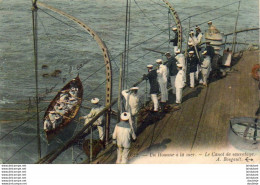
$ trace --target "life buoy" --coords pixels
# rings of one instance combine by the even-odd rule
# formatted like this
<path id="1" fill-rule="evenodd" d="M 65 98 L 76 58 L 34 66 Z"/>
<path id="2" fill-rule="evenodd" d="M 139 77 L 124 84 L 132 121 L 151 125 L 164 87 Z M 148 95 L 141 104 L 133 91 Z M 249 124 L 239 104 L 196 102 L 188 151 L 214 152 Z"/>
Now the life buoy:
<path id="1" fill-rule="evenodd" d="M 254 79 L 259 81 L 260 79 L 260 65 L 259 64 L 255 64 L 252 69 L 252 76 Z"/>

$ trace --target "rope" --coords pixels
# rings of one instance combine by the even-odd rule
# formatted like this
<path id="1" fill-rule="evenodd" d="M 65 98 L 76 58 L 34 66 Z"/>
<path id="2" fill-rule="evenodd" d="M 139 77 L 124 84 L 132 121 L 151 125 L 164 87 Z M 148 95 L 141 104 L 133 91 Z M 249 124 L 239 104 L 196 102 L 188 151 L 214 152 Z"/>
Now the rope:
<path id="1" fill-rule="evenodd" d="M 80 32 L 86 33 L 84 31 L 73 26 L 65 22 L 60 19 L 57 18 L 44 10 L 40 8 L 39 7 L 40 10 L 51 17 L 60 22 L 64 24 L 64 25 L 68 25 L 67 26 L 72 28 Z"/>
<path id="2" fill-rule="evenodd" d="M 163 30 L 157 26 L 154 22 L 149 19 L 148 17 L 140 7 L 136 1 L 137 0 L 134 0 L 135 3 L 140 10 L 141 12 L 144 16 L 144 17 L 148 18 L 147 19 L 150 23 L 161 31 L 166 31 L 164 30 Z"/>
<path id="3" fill-rule="evenodd" d="M 166 31 L 164 30 L 159 33 L 141 42 L 134 46 L 129 48 L 129 50 L 133 49 L 146 42 L 160 35 L 164 32 Z M 121 52 L 118 54 L 112 59 L 110 60 L 113 60 L 119 56 L 123 54 L 123 52 Z"/>
<path id="4" fill-rule="evenodd" d="M 29 118 L 25 121 L 10 131 L 6 134 L 0 138 L 0 142 L 2 140 L 11 133 L 17 129 L 22 126 L 27 122 L 36 116 L 37 116 L 37 113 L 35 114 L 31 117 Z M 46 107 L 39 111 L 39 113 L 46 109 L 47 107 L 46 105 Z"/>
<path id="5" fill-rule="evenodd" d="M 193 17 L 207 13 L 213 11 L 220 9 L 224 7 L 229 6 L 233 4 L 240 2 L 238 1 L 228 4 L 222 6 L 217 8 L 213 9 L 200 13 L 192 15 L 187 17 L 182 20 L 181 21 L 181 22 L 186 20 L 192 17 Z"/>

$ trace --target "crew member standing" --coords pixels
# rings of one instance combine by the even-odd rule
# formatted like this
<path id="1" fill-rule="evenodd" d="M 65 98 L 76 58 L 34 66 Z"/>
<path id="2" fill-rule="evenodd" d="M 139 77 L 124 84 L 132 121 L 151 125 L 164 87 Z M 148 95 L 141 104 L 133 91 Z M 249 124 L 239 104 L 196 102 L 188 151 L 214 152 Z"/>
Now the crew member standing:
<path id="1" fill-rule="evenodd" d="M 216 34 L 221 32 L 212 24 L 212 21 L 209 21 L 208 24 L 208 31 L 207 32 L 212 35 L 212 34 Z"/>
<path id="2" fill-rule="evenodd" d="M 157 72 L 154 68 L 153 70 L 153 65 L 147 65 L 148 73 L 147 75 L 144 75 L 143 79 L 148 80 L 149 80 L 150 88 L 150 95 L 154 105 L 154 112 L 157 112 L 158 110 L 159 103 L 158 100 L 158 96 L 157 96 L 159 93 L 159 85 L 157 79 Z"/>
<path id="3" fill-rule="evenodd" d="M 197 66 L 199 62 L 197 57 L 194 55 L 194 51 L 190 51 L 189 54 L 187 61 L 189 66 L 190 83 L 190 87 L 193 88 L 195 87 L 195 74 L 197 70 Z"/>
<path id="4" fill-rule="evenodd" d="M 174 50 L 174 52 L 175 54 L 178 49 L 178 32 L 176 27 L 173 27 L 172 30 L 175 34 L 175 35 L 174 39 L 171 39 L 170 42 L 173 42 Z"/>
<path id="5" fill-rule="evenodd" d="M 210 45 L 210 41 L 206 41 L 206 47 L 207 55 L 210 56 L 210 57 L 212 61 L 215 54 L 215 52 L 214 48 Z"/>
<path id="6" fill-rule="evenodd" d="M 177 62 L 178 71 L 175 82 L 176 92 L 176 104 L 181 104 L 182 100 L 182 91 L 185 86 L 186 79 L 185 74 L 185 73 L 182 68 L 182 64 L 178 63 Z"/>
<path id="7" fill-rule="evenodd" d="M 157 77 L 159 84 L 161 92 L 161 106 L 162 110 L 164 110 L 166 103 L 168 100 L 167 82 L 168 72 L 166 65 L 162 64 L 162 59 L 157 59 L 156 62 L 158 64 L 157 75 L 158 75 Z"/>
<path id="8" fill-rule="evenodd" d="M 184 54 L 179 51 L 181 50 L 178 50 L 177 53 L 176 57 L 175 57 L 178 63 L 182 65 L 182 68 L 185 73 L 186 73 L 186 65 L 185 58 Z"/>
<path id="9" fill-rule="evenodd" d="M 198 42 L 196 37 L 195 36 L 194 31 L 191 31 L 189 35 L 189 39 L 188 42 L 191 42 L 194 47 L 196 46 Z"/>
<path id="10" fill-rule="evenodd" d="M 168 51 L 165 55 L 168 60 L 167 66 L 169 70 L 170 80 L 171 80 L 172 92 L 174 94 L 176 94 L 175 82 L 176 76 L 178 72 L 177 65 L 176 66 L 177 61 L 175 57 L 176 56 L 171 56 L 171 55 Z"/>
<path id="11" fill-rule="evenodd" d="M 207 84 L 207 80 L 209 76 L 211 69 L 211 61 L 210 61 L 211 59 L 209 55 L 207 55 L 207 51 L 206 50 L 202 53 L 204 57 L 202 64 L 201 65 L 201 69 L 203 84 L 205 86 L 207 86 L 208 82 Z"/>
<path id="12" fill-rule="evenodd" d="M 130 114 L 127 112 L 123 112 L 120 117 L 121 119 L 121 121 L 120 122 L 116 124 L 112 137 L 113 139 L 113 143 L 115 143 L 116 141 L 117 147 L 117 159 L 116 163 L 119 164 L 126 164 L 128 160 L 128 156 L 130 149 L 131 141 L 131 137 L 134 141 L 136 139 L 136 135 L 135 134 L 131 128 L 129 122 Z"/>
<path id="13" fill-rule="evenodd" d="M 139 88 L 137 87 L 132 87 L 132 88 L 125 90 L 122 91 L 122 95 L 124 96 L 126 102 L 125 109 L 126 111 L 130 113 L 130 123 L 132 126 L 134 130 L 135 133 L 137 129 L 137 122 L 139 107 L 139 97 L 137 93 Z"/>
<path id="14" fill-rule="evenodd" d="M 88 115 L 78 118 L 81 119 L 85 119 L 85 121 L 84 125 L 88 124 L 88 122 L 104 109 L 104 106 L 100 105 L 99 103 L 99 99 L 97 98 L 93 98 L 92 100 L 91 98 L 91 103 L 92 103 L 94 107 L 93 107 Z M 102 143 L 104 139 L 104 132 L 103 123 L 104 117 L 103 115 L 99 117 L 93 124 L 94 125 L 96 125 L 99 133 L 99 138 Z"/>
<path id="15" fill-rule="evenodd" d="M 199 26 L 197 26 L 195 27 L 196 31 L 196 34 L 195 34 L 197 42 L 197 45 L 200 45 L 202 42 L 203 35 L 201 30 Z"/>

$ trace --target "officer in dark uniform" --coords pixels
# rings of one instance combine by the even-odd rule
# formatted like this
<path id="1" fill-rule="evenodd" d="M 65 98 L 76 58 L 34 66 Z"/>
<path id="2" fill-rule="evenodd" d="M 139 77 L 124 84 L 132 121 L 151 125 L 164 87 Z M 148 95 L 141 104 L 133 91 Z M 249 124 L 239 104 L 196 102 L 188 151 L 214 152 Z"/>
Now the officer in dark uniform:
<path id="1" fill-rule="evenodd" d="M 194 55 L 194 51 L 190 51 L 189 54 L 188 58 L 187 59 L 188 68 L 190 79 L 190 87 L 193 88 L 195 87 L 195 74 L 197 70 L 197 66 L 199 63 L 199 61 L 196 55 Z"/>
<path id="2" fill-rule="evenodd" d="M 209 55 L 211 59 L 211 62 L 215 54 L 215 52 L 214 48 L 210 45 L 210 41 L 206 41 L 206 49 L 205 50 L 207 51 L 207 55 Z"/>
<path id="3" fill-rule="evenodd" d="M 159 88 L 159 84 L 157 80 L 157 70 L 155 69 L 153 69 L 153 65 L 147 65 L 148 73 L 149 74 L 144 74 L 143 79 L 148 80 L 149 80 L 150 86 L 150 92 L 151 98 L 153 102 L 154 106 L 154 112 L 158 112 L 159 103 L 158 100 Z"/>
<path id="4" fill-rule="evenodd" d="M 176 66 L 177 60 L 175 57 L 176 56 L 170 56 L 172 55 L 168 52 L 166 53 L 165 54 L 165 55 L 167 59 L 167 66 L 169 70 L 170 80 L 171 80 L 172 92 L 174 94 L 176 94 L 175 82 L 176 76 L 178 72 L 177 65 Z"/>
<path id="5" fill-rule="evenodd" d="M 175 35 L 174 39 L 172 39 L 168 42 L 173 42 L 174 50 L 174 52 L 175 54 L 178 49 L 178 35 L 177 28 L 175 27 L 173 27 L 172 30 L 175 34 Z"/>

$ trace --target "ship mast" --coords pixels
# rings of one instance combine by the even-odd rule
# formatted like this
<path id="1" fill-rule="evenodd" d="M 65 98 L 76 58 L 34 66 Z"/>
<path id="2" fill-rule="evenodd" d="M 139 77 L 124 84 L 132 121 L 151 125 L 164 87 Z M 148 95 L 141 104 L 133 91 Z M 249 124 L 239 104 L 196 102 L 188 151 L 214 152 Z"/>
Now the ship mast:
<path id="1" fill-rule="evenodd" d="M 37 120 L 37 135 L 38 153 L 38 159 L 42 158 L 41 157 L 41 147 L 40 132 L 39 115 L 39 110 L 38 103 L 39 105 L 38 90 L 38 56 L 37 49 L 38 45 L 37 40 L 37 12 L 38 8 L 36 4 L 37 2 L 37 0 L 32 0 L 32 20 L 33 30 L 34 54 L 35 73 L 36 87 L 35 85 L 36 91 L 36 102 Z"/>

